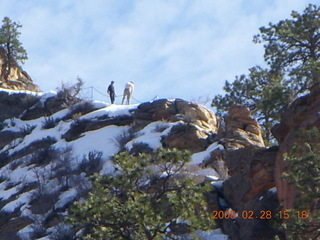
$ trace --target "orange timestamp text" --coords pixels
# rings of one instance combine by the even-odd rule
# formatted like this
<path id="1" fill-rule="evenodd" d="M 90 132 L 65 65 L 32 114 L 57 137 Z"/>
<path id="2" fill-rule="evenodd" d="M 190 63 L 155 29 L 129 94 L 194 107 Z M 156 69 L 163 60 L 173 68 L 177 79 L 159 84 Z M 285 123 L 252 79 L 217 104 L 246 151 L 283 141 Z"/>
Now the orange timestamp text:
<path id="1" fill-rule="evenodd" d="M 277 216 L 281 219 L 287 219 L 295 217 L 295 218 L 302 219 L 307 219 L 308 217 L 308 212 L 306 211 L 286 211 L 288 210 L 283 211 L 273 212 L 269 210 L 265 210 L 257 211 L 259 212 L 249 210 L 245 210 L 241 212 L 237 212 L 232 210 L 223 211 L 219 210 L 221 211 L 215 211 L 211 212 L 213 213 L 212 219 L 234 219 L 238 218 L 243 219 L 272 219 L 277 213 Z"/>

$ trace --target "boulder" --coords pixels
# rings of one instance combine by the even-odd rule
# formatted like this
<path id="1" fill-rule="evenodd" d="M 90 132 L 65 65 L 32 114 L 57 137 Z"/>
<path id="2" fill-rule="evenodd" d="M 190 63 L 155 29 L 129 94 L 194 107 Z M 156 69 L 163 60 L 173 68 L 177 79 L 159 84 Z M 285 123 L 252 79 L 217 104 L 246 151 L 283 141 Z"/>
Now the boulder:
<path id="1" fill-rule="evenodd" d="M 217 120 L 213 112 L 199 104 L 188 102 L 181 99 L 167 100 L 169 99 L 161 99 L 151 102 L 143 103 L 138 106 L 133 115 L 134 121 L 134 126 L 136 129 L 140 129 L 144 127 L 148 124 L 154 121 L 158 121 L 162 120 L 170 122 L 180 122 L 180 123 L 172 127 L 170 132 L 162 138 L 162 143 L 164 147 L 182 149 L 187 149 L 193 152 L 201 151 L 205 150 L 210 143 L 213 135 L 216 134 L 217 128 Z"/>
<path id="2" fill-rule="evenodd" d="M 176 148 L 181 150 L 186 149 L 193 152 L 197 152 L 205 150 L 208 145 L 208 143 L 207 139 L 208 135 L 204 132 L 200 131 L 195 125 L 189 124 L 185 124 L 181 123 L 172 127 L 170 133 L 162 138 L 162 143 L 165 148 Z"/>
<path id="3" fill-rule="evenodd" d="M 261 132 L 261 128 L 257 121 L 251 116 L 251 112 L 247 107 L 243 106 L 233 106 L 229 111 L 228 115 L 224 117 L 225 125 L 225 136 L 222 140 L 227 151 L 228 150 L 233 150 L 245 147 L 257 146 L 258 147 L 265 147 Z"/>
<path id="4" fill-rule="evenodd" d="M 135 126 L 141 128 L 153 121 L 165 120 L 171 122 L 182 121 L 196 125 L 205 130 L 215 132 L 217 131 L 217 120 L 215 114 L 210 110 L 199 104 L 188 102 L 184 100 L 180 99 L 168 100 L 170 99 L 161 99 L 150 102 L 143 103 L 139 105 L 134 113 Z"/>
<path id="5" fill-rule="evenodd" d="M 210 153 L 210 157 L 208 159 L 204 159 L 204 160 L 201 165 L 204 168 L 211 168 L 215 170 L 218 173 L 220 181 L 221 180 L 225 180 L 229 178 L 230 177 L 228 173 L 228 167 L 225 161 L 225 154 L 226 154 L 225 150 L 220 148 L 216 148 Z"/>

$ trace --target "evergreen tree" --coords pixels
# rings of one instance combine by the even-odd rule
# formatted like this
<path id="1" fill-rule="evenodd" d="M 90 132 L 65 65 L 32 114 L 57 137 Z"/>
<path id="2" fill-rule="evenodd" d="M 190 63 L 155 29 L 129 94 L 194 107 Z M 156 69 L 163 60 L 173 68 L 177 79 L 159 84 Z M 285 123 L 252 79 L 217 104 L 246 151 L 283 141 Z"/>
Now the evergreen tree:
<path id="1" fill-rule="evenodd" d="M 27 55 L 26 51 L 22 46 L 21 42 L 19 41 L 19 37 L 21 33 L 17 30 L 23 26 L 14 22 L 12 22 L 10 18 L 6 17 L 2 20 L 3 24 L 0 29 L 0 45 L 4 51 L 4 62 L 2 66 L 2 74 L 0 75 L 4 76 L 4 80 L 8 80 L 9 75 L 12 67 L 13 67 L 15 62 L 25 63 L 23 62 L 27 59 Z"/>
<path id="2" fill-rule="evenodd" d="M 320 56 L 320 7 L 315 5 L 309 4 L 302 14 L 293 11 L 291 15 L 292 19 L 288 19 L 280 21 L 276 24 L 270 23 L 268 27 L 260 27 L 260 33 L 253 38 L 256 43 L 264 43 L 265 51 L 264 57 L 266 62 L 271 65 L 271 69 L 283 71 L 289 78 L 291 84 L 291 88 L 300 93 L 311 87 L 313 85 L 319 85 L 320 64 L 319 60 Z"/>
<path id="3" fill-rule="evenodd" d="M 180 234 L 190 234 L 197 229 L 210 229 L 214 224 L 207 211 L 203 193 L 209 189 L 209 185 L 202 186 L 195 184 L 193 179 L 189 176 L 183 176 L 183 170 L 186 162 L 190 160 L 190 153 L 174 150 L 158 150 L 156 154 L 132 156 L 127 153 L 122 153 L 114 156 L 113 161 L 116 167 L 114 175 L 98 176 L 93 177 L 93 189 L 85 203 L 76 203 L 69 215 L 69 222 L 78 229 L 84 229 L 82 239 L 165 239 L 179 239 Z"/>
<path id="4" fill-rule="evenodd" d="M 234 105 L 244 105 L 248 107 L 262 126 L 264 138 L 268 144 L 272 138 L 270 130 L 274 123 L 280 120 L 282 109 L 287 105 L 290 100 L 290 90 L 284 81 L 282 75 L 276 72 L 272 72 L 257 66 L 250 69 L 249 76 L 241 75 L 242 76 L 237 76 L 234 82 L 230 83 L 227 80 L 224 87 L 225 94 L 224 96 L 220 95 L 215 96 L 212 102 L 212 107 L 216 107 L 219 114 L 225 113 Z"/>
<path id="5" fill-rule="evenodd" d="M 266 62 L 270 65 L 270 70 L 255 67 L 250 69 L 249 78 L 244 75 L 237 77 L 233 83 L 226 81 L 224 88 L 226 95 L 217 95 L 212 102 L 212 106 L 217 108 L 218 112 L 225 112 L 233 105 L 245 105 L 249 107 L 262 126 L 264 131 L 264 138 L 268 143 L 272 138 L 270 132 L 272 125 L 279 120 L 282 111 L 289 102 L 295 97 L 314 86 L 317 90 L 320 85 L 320 64 L 319 60 L 320 56 L 320 7 L 311 4 L 304 10 L 303 14 L 293 11 L 291 15 L 292 19 L 283 20 L 275 24 L 270 23 L 268 27 L 260 27 L 260 34 L 254 36 L 254 43 L 264 43 L 265 51 L 264 57 Z"/>
<path id="6" fill-rule="evenodd" d="M 283 224 L 284 229 L 287 231 L 288 239 L 297 240 L 315 240 L 320 238 L 320 134 L 318 128 L 308 130 L 304 129 L 299 132 L 295 138 L 297 142 L 297 144 L 293 146 L 289 153 L 285 155 L 285 160 L 287 164 L 287 168 L 283 175 L 283 176 L 290 184 L 294 184 L 296 188 L 295 204 L 294 208 L 287 211 L 288 216 L 286 221 Z"/>

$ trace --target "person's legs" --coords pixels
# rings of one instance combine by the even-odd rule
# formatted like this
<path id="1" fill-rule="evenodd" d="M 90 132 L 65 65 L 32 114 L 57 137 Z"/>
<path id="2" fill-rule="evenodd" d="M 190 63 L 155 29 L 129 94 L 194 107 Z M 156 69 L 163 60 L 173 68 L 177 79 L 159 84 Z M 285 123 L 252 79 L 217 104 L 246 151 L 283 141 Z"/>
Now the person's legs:
<path id="1" fill-rule="evenodd" d="M 115 98 L 115 93 L 112 93 L 110 94 L 111 104 L 114 104 Z"/>
<path id="2" fill-rule="evenodd" d="M 130 103 L 130 101 L 131 95 L 129 91 L 128 90 L 127 99 L 127 105 L 131 104 Z"/>
<path id="3" fill-rule="evenodd" d="M 123 106 L 124 102 L 126 95 L 126 89 L 125 88 L 123 95 L 122 104 Z"/>
<path id="4" fill-rule="evenodd" d="M 123 98 L 122 103 L 123 104 L 124 103 L 124 99 L 127 98 L 127 104 L 129 104 L 130 94 L 129 90 L 127 89 L 125 89 Z"/>

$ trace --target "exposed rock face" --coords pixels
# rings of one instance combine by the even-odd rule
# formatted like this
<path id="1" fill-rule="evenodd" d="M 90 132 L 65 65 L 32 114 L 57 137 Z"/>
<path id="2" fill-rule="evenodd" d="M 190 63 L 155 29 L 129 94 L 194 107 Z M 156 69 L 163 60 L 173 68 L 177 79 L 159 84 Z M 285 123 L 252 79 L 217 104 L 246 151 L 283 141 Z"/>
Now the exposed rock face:
<path id="1" fill-rule="evenodd" d="M 208 138 L 208 134 L 200 130 L 195 125 L 189 124 L 181 124 L 174 126 L 171 130 L 168 136 L 163 137 L 162 142 L 164 146 L 164 147 L 182 149 L 187 149 L 193 152 L 197 152 L 205 150 L 209 143 L 207 139 Z"/>
<path id="2" fill-rule="evenodd" d="M 223 190 L 226 200 L 237 213 L 241 216 L 233 221 L 224 221 L 224 229 L 232 239 L 252 240 L 273 239 L 274 235 L 274 230 L 272 229 L 268 219 L 260 219 L 261 215 L 266 211 L 275 211 L 278 205 L 276 193 L 269 190 L 275 186 L 274 177 L 274 164 L 278 148 L 272 148 L 268 149 L 252 147 L 248 147 L 237 150 L 228 152 L 226 156 L 226 162 L 229 169 L 230 178 L 223 183 Z M 252 215 L 253 219 L 244 219 L 248 213 Z"/>
<path id="3" fill-rule="evenodd" d="M 268 211 L 276 212 L 279 206 L 277 198 L 276 193 L 272 191 L 265 191 L 260 194 L 255 196 L 248 202 L 243 206 L 237 210 L 240 217 L 234 220 L 228 219 L 223 222 L 223 229 L 232 240 L 267 240 L 274 239 L 276 234 L 282 236 L 282 233 L 275 231 L 275 229 L 272 229 L 272 220 L 262 219 L 267 212 Z M 284 237 L 279 239 L 285 239 Z"/>
<path id="4" fill-rule="evenodd" d="M 225 163 L 227 158 L 226 153 L 234 151 L 238 149 L 244 148 L 253 149 L 260 148 L 264 148 L 264 144 L 261 132 L 261 128 L 257 121 L 252 117 L 249 109 L 243 106 L 233 106 L 230 110 L 227 116 L 224 117 L 224 121 L 220 125 L 217 133 L 216 140 L 219 140 L 219 143 L 223 145 L 225 150 L 217 149 L 211 152 L 210 157 L 203 162 L 203 166 L 209 166 L 217 170 L 223 180 L 229 178 L 228 169 L 232 164 L 228 166 Z M 239 162 L 238 164 L 235 160 L 234 165 L 238 166 Z M 238 159 L 239 161 L 242 159 Z"/>
<path id="5" fill-rule="evenodd" d="M 180 120 L 196 125 L 208 131 L 217 132 L 217 122 L 216 117 L 214 113 L 203 106 L 199 104 L 188 102 L 184 100 L 180 99 L 169 100 L 167 99 L 161 99 L 152 102 L 148 102 L 140 104 L 134 114 L 135 122 L 135 126 L 143 126 L 153 121 L 163 120 L 172 122 Z"/>
<path id="6" fill-rule="evenodd" d="M 223 140 L 225 143 L 225 149 L 230 150 L 238 149 L 244 147 L 256 146 L 261 147 L 265 147 L 262 137 L 261 128 L 256 120 L 252 117 L 249 109 L 243 106 L 235 106 L 230 109 L 228 114 L 225 118 L 225 137 Z"/>
<path id="7" fill-rule="evenodd" d="M 280 144 L 280 149 L 276 159 L 275 172 L 275 179 L 278 192 L 278 197 L 280 202 L 282 202 L 284 209 L 288 209 L 293 208 L 294 203 L 295 199 L 295 186 L 288 184 L 288 182 L 281 177 L 287 166 L 283 159 L 283 155 L 289 151 L 295 144 L 299 144 L 304 143 L 306 139 L 298 133 L 302 131 L 311 129 L 315 127 L 320 129 L 320 119 L 319 115 L 320 109 L 320 96 L 319 92 L 313 92 L 313 93 L 299 98 L 292 103 L 286 111 L 282 117 L 280 124 L 276 126 L 272 129 L 272 132 Z"/>
<path id="8" fill-rule="evenodd" d="M 227 153 L 226 158 L 226 162 L 229 169 L 230 178 L 224 182 L 224 192 L 228 201 L 231 203 L 234 209 L 238 209 L 257 195 L 274 187 L 275 187 L 274 176 L 274 165 L 275 159 L 278 149 L 276 148 L 264 149 L 254 148 L 244 148 Z"/>
<path id="9" fill-rule="evenodd" d="M 174 126 L 171 130 L 169 134 L 162 139 L 162 142 L 165 147 L 183 149 L 188 149 L 193 152 L 205 150 L 210 143 L 211 136 L 217 132 L 217 121 L 213 112 L 198 104 L 192 103 L 179 99 L 171 100 L 162 99 L 141 104 L 134 113 L 134 123 L 136 128 L 141 128 L 153 121 L 158 121 L 162 120 L 170 122 L 174 122 L 181 121 L 181 124 Z"/>
<path id="10" fill-rule="evenodd" d="M 4 48 L 0 48 L 0 86 L 1 88 L 17 90 L 22 90 L 39 91 L 39 90 L 38 86 L 34 84 L 31 78 L 27 73 L 27 72 L 23 71 L 16 62 L 13 62 L 12 65 L 11 70 L 7 78 L 7 80 L 5 76 L 4 65 L 3 65 L 5 57 L 5 50 Z"/>

